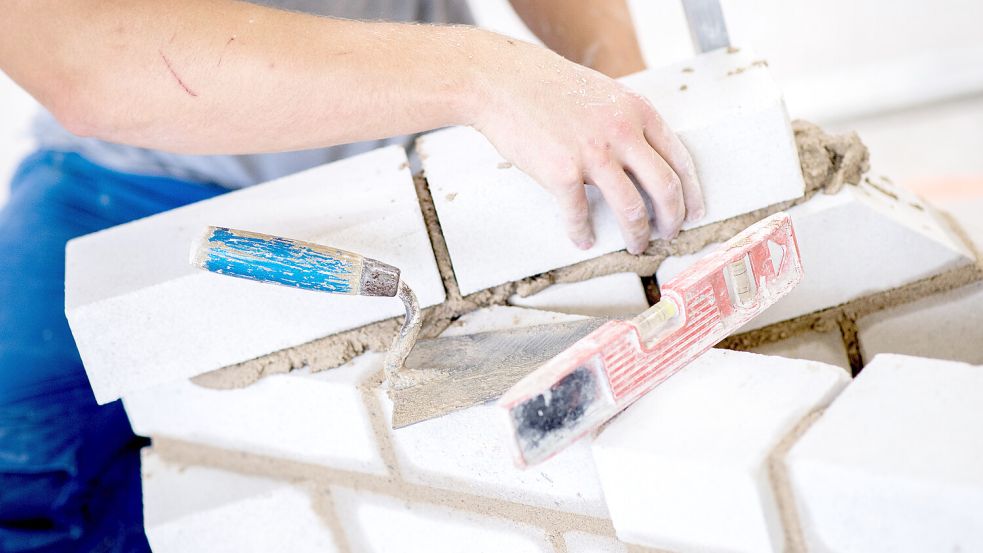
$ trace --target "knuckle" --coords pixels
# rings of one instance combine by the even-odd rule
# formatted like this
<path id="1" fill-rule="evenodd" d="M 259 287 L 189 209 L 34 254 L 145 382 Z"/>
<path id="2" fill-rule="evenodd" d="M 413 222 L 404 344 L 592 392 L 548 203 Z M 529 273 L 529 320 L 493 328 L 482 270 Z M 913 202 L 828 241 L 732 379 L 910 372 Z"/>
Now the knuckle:
<path id="1" fill-rule="evenodd" d="M 644 202 L 640 201 L 632 202 L 622 208 L 622 212 L 626 220 L 630 223 L 637 226 L 642 226 L 646 225 L 648 217 L 648 212 Z"/>
<path id="2" fill-rule="evenodd" d="M 649 99 L 643 95 L 630 91 L 626 93 L 630 99 L 631 103 L 630 105 L 641 112 L 646 113 L 655 113 L 655 108 Z"/>
<path id="3" fill-rule="evenodd" d="M 650 183 L 651 187 L 650 192 L 655 194 L 661 201 L 670 201 L 674 202 L 678 199 L 682 198 L 682 182 L 680 178 L 671 167 L 658 158 L 658 165 L 654 174 L 655 182 Z M 658 154 L 653 155 L 658 156 Z"/>
<path id="4" fill-rule="evenodd" d="M 662 200 L 663 203 L 661 212 L 668 216 L 668 222 L 675 224 L 681 221 L 685 214 L 685 206 L 682 200 L 681 194 L 674 193 L 671 197 L 667 197 Z"/>
<path id="5" fill-rule="evenodd" d="M 630 120 L 624 118 L 620 118 L 612 121 L 610 131 L 613 136 L 622 141 L 634 137 L 639 134 L 635 124 Z"/>
<path id="6" fill-rule="evenodd" d="M 666 197 L 674 201 L 679 198 L 681 198 L 682 192 L 682 184 L 681 180 L 677 174 L 670 170 L 663 180 L 663 185 Z"/>
<path id="7" fill-rule="evenodd" d="M 583 180 L 581 172 L 577 166 L 564 160 L 555 164 L 553 169 L 550 174 L 550 178 L 552 184 L 564 192 L 572 188 L 583 184 Z"/>
<path id="8" fill-rule="evenodd" d="M 600 142 L 592 141 L 585 146 L 583 153 L 585 164 L 593 170 L 602 169 L 607 167 L 612 163 L 611 150 L 611 144 L 608 142 Z"/>
<path id="9" fill-rule="evenodd" d="M 665 128 L 664 120 L 657 110 L 651 104 L 646 102 L 641 108 L 641 112 L 645 121 L 646 130 L 647 130 L 656 134 L 661 134 Z"/>

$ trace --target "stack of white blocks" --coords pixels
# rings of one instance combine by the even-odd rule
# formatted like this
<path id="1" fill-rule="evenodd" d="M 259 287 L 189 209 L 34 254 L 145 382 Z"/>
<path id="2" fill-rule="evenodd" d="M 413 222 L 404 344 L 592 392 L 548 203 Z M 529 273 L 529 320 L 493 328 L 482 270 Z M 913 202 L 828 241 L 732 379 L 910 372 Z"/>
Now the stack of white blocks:
<path id="1" fill-rule="evenodd" d="M 880 355 L 867 365 L 853 383 L 789 452 L 786 463 L 805 541 L 810 551 L 865 552 L 983 551 L 983 431 L 983 367 L 897 355 Z"/>
<path id="2" fill-rule="evenodd" d="M 210 552 L 285 551 L 301 553 L 329 553 L 340 552 L 333 535 L 324 525 L 311 507 L 313 498 L 309 490 L 280 481 L 196 466 L 186 467 L 168 462 L 151 453 L 145 453 L 142 459 L 144 514 L 147 537 L 155 552 Z"/>
<path id="3" fill-rule="evenodd" d="M 278 461 L 320 473 L 316 482 L 243 475 L 215 466 L 184 466 L 150 451 L 143 464 L 146 529 L 155 551 L 442 551 L 626 552 L 626 544 L 676 551 L 782 551 L 787 540 L 798 537 L 813 551 L 983 550 L 983 433 L 981 368 L 916 358 L 880 356 L 850 385 L 842 343 L 829 333 L 763 348 L 792 358 L 713 350 L 623 413 L 597 436 L 528 471 L 513 467 L 485 404 L 396 431 L 378 424 L 392 409 L 380 380 L 381 354 L 365 354 L 336 370 L 315 374 L 302 370 L 266 378 L 243 390 L 205 390 L 185 380 L 191 376 L 401 313 L 398 301 L 332 297 L 198 273 L 186 263 L 186 247 L 203 225 L 217 224 L 329 243 L 399 265 L 426 306 L 443 302 L 444 293 L 402 151 L 385 149 L 100 233 L 69 244 L 66 310 L 99 401 L 122 397 L 137 432 L 230 451 L 275 467 Z M 706 184 L 707 224 L 802 195 L 803 188 L 782 101 L 766 70 L 747 55 L 718 52 L 688 64 L 626 79 L 653 100 L 693 153 Z M 470 129 L 448 129 L 422 138 L 424 163 L 461 290 L 464 294 L 601 255 L 623 247 L 613 217 L 593 196 L 597 246 L 585 253 L 568 244 L 558 224 L 543 224 L 553 202 L 526 177 L 505 164 L 487 141 Z M 967 264 L 972 256 L 928 208 L 886 183 L 848 187 L 835 197 L 820 196 L 792 210 L 807 272 L 813 278 L 757 324 L 783 320 Z M 622 274 L 564 286 L 467 315 L 446 331 L 448 335 L 597 316 L 632 315 L 648 305 L 638 276 Z M 943 326 L 946 312 L 917 311 L 913 321 Z M 663 280 L 687 262 L 669 261 L 659 275 Z M 877 321 L 860 333 L 877 337 Z"/>
<path id="4" fill-rule="evenodd" d="M 594 441 L 592 461 L 586 442 L 526 473 L 510 467 L 507 453 L 493 445 L 487 447 L 487 407 L 477 407 L 437 421 L 405 438 L 393 432 L 400 472 L 410 483 L 459 491 L 459 502 L 474 494 L 554 510 L 612 519 L 620 541 L 670 551 L 783 551 L 784 530 L 779 510 L 792 508 L 811 551 L 973 551 L 983 546 L 983 453 L 978 437 L 983 430 L 978 404 L 983 400 L 983 368 L 900 356 L 879 356 L 798 442 L 785 459 L 795 504 L 778 506 L 768 464 L 775 447 L 813 410 L 824 408 L 849 380 L 843 370 L 819 363 L 715 350 L 629 409 Z M 156 551 L 223 551 L 206 547 L 225 535 L 243 537 L 230 543 L 264 543 L 261 532 L 273 533 L 288 541 L 296 530 L 319 544 L 339 539 L 357 551 L 555 551 L 542 528 L 447 502 L 436 506 L 432 497 L 399 497 L 357 491 L 340 483 L 330 488 L 338 525 L 327 525 L 316 516 L 309 490 L 299 485 L 241 476 L 213 469 L 163 470 L 152 455 L 144 470 L 148 534 Z M 587 543 L 616 552 L 620 545 L 609 536 L 570 531 L 562 537 L 568 548 Z M 269 519 L 258 532 L 253 525 L 259 512 Z M 343 536 L 332 536 L 328 528 L 342 529 Z"/>
<path id="5" fill-rule="evenodd" d="M 191 244 L 210 224 L 317 242 L 360 253 L 400 267 L 404 278 L 413 286 L 423 308 L 444 302 L 445 293 L 419 207 L 405 152 L 397 146 L 392 146 L 116 227 L 68 242 L 66 275 L 66 313 L 98 402 L 107 402 L 127 394 L 190 377 L 404 313 L 400 300 L 331 295 L 215 275 L 193 267 L 188 261 Z"/>
<path id="6" fill-rule="evenodd" d="M 332 491 L 338 513 L 353 551 L 377 552 L 390 551 L 450 553 L 469 552 L 496 553 L 500 552 L 541 553 L 551 551 L 546 532 L 540 528 L 425 503 L 405 501 L 386 496 L 357 492 L 336 486 Z"/>
<path id="7" fill-rule="evenodd" d="M 324 243 L 398 265 L 426 308 L 446 299 L 404 152 L 393 146 L 73 240 L 67 248 L 66 313 L 99 403 L 231 365 L 401 314 L 400 302 L 390 299 L 339 297 L 218 276 L 195 269 L 187 262 L 190 244 L 206 225 L 225 226 Z M 778 89 L 766 68 L 746 53 L 719 51 L 681 65 L 630 76 L 624 81 L 652 100 L 690 149 L 703 182 L 708 215 L 697 224 L 706 224 L 802 196 L 804 188 L 793 136 Z M 491 144 L 472 128 L 451 128 L 420 138 L 421 155 L 460 289 L 463 295 L 593 258 L 625 247 L 613 215 L 591 188 L 596 245 L 588 251 L 579 250 L 565 238 L 560 222 L 543 221 L 555 209 L 553 200 L 526 175 L 506 166 Z"/>
<path id="8" fill-rule="evenodd" d="M 246 388 L 231 390 L 206 389 L 186 380 L 167 384 L 126 396 L 123 401 L 134 431 L 144 436 L 168 436 L 203 444 L 374 474 L 385 474 L 385 467 L 360 390 L 361 384 L 376 373 L 382 365 L 383 354 L 368 353 L 337 369 L 312 374 L 306 369 L 266 377 Z"/>
<path id="9" fill-rule="evenodd" d="M 642 399 L 608 427 L 594 444 L 594 454 L 616 530 L 622 540 L 678 551 L 781 551 L 784 539 L 778 505 L 769 481 L 768 460 L 770 454 L 807 414 L 825 407 L 847 384 L 850 376 L 840 368 L 813 362 L 713 349 Z"/>
<path id="10" fill-rule="evenodd" d="M 199 532 L 234 533 L 260 505 L 277 505 L 277 519 L 321 524 L 311 535 L 329 537 L 350 551 L 555 551 L 559 542 L 570 551 L 625 551 L 622 542 L 669 551 L 782 551 L 785 530 L 780 510 L 792 508 L 810 544 L 825 543 L 827 533 L 853 535 L 859 523 L 871 526 L 873 534 L 862 539 L 876 542 L 882 526 L 904 521 L 920 546 L 957 524 L 956 543 L 973 546 L 977 527 L 939 517 L 912 525 L 909 511 L 874 508 L 898 500 L 891 490 L 863 484 L 877 477 L 878 460 L 859 455 L 856 480 L 845 480 L 837 489 L 823 471 L 837 468 L 835 452 L 855 450 L 846 428 L 867 420 L 865 439 L 884 434 L 866 453 L 904 458 L 911 471 L 891 486 L 910 485 L 919 509 L 944 508 L 952 499 L 932 475 L 962 470 L 958 495 L 971 503 L 983 492 L 983 451 L 971 437 L 983 431 L 977 405 L 983 398 L 982 368 L 911 358 L 879 356 L 835 402 L 850 378 L 842 368 L 810 361 L 713 350 L 630 408 L 603 431 L 593 444 L 583 441 L 543 465 L 524 472 L 513 467 L 504 444 L 498 442 L 490 406 L 479 406 L 398 430 L 369 442 L 351 441 L 356 431 L 372 436 L 369 410 L 378 409 L 386 417 L 391 408 L 382 388 L 365 395 L 358 389 L 382 366 L 378 354 L 365 354 L 337 371 L 337 380 L 317 386 L 304 374 L 278 376 L 310 387 L 312 401 L 297 401 L 270 388 L 205 392 L 210 401 L 183 403 L 181 397 L 127 400 L 136 428 L 150 428 L 148 419 L 156 419 L 155 434 L 343 470 L 348 474 L 400 478 L 411 490 L 369 494 L 341 481 L 320 492 L 294 484 L 249 478 L 234 493 L 206 488 L 209 501 L 181 501 L 177 512 L 161 518 L 154 511 L 175 505 L 175 489 L 192 488 L 200 477 L 218 482 L 245 477 L 212 469 L 156 471 L 152 455 L 148 468 L 153 476 L 145 486 L 148 532 L 156 551 L 201 551 Z M 448 335 L 566 320 L 576 316 L 515 307 L 496 307 L 473 312 L 447 331 Z M 810 415 L 833 401 L 833 406 L 798 442 L 786 459 L 796 504 L 779 505 L 769 467 L 777 447 Z M 221 439 L 223 422 L 233 426 L 249 405 L 259 413 L 244 423 L 261 429 L 264 414 L 301 429 L 296 447 L 284 447 L 268 436 L 260 439 L 235 431 Z M 555 539 L 535 521 L 515 520 L 530 509 L 593 520 L 611 520 L 617 535 L 569 530 Z M 567 287 L 543 307 L 565 304 L 575 298 L 594 297 L 594 311 L 603 311 L 605 288 L 591 281 Z M 312 493 L 331 493 L 335 524 L 327 524 L 314 513 Z M 859 549 L 812 547 L 814 551 L 922 551 L 930 549 L 874 547 L 865 540 Z M 212 433 L 202 434 L 169 413 L 184 407 Z M 500 505 L 515 504 L 516 514 L 480 513 L 481 497 Z M 892 425 L 913 404 L 911 415 L 924 423 Z M 842 512 L 858 493 L 868 502 L 851 513 Z M 346 442 L 362 457 L 376 462 L 355 461 L 344 453 Z M 953 464 L 943 471 L 916 473 L 935 463 Z M 388 447 L 395 465 L 386 468 L 380 447 Z M 337 403 L 329 414 L 316 408 L 318 395 L 324 404 Z M 640 287 L 636 287 L 635 310 L 646 305 Z M 825 444 L 844 435 L 845 443 L 834 447 Z M 904 371 L 881 372 L 901 362 Z M 952 418 L 952 432 L 944 432 L 946 418 Z M 624 283 L 606 289 L 614 297 Z"/>
<path id="11" fill-rule="evenodd" d="M 401 480 L 419 488 L 433 488 L 463 497 L 484 497 L 494 501 L 606 520 L 608 514 L 588 443 L 583 442 L 533 471 L 516 470 L 503 440 L 499 441 L 491 405 L 482 405 L 398 430 L 387 430 L 381 445 L 372 428 L 371 410 L 377 410 L 388 422 L 392 406 L 382 386 L 363 394 L 368 379 L 382 370 L 382 354 L 368 353 L 337 369 L 313 375 L 297 371 L 265 378 L 255 385 L 239 390 L 207 390 L 186 382 L 128 396 L 123 400 L 136 432 L 336 469 L 356 475 L 396 477 L 385 463 L 383 448 L 391 450 Z M 543 528 L 448 505 L 434 506 L 433 499 L 417 491 L 404 498 L 357 491 L 341 482 L 331 486 L 332 507 L 345 534 L 333 538 L 356 551 L 554 551 Z M 219 534 L 236 531 L 234 526 L 247 522 L 260 494 L 268 503 L 273 489 L 294 487 L 212 469 L 177 470 L 151 454 L 145 468 L 144 498 L 149 537 L 155 551 L 203 552 L 195 533 L 206 531 L 198 521 L 226 517 Z M 648 306 L 638 275 L 622 273 L 574 284 L 526 299 L 546 309 L 573 303 L 588 316 L 641 311 Z M 456 321 L 444 334 L 453 335 L 579 319 L 584 316 L 500 305 L 473 312 Z M 175 506 L 174 489 L 191 489 L 199 478 L 244 482 L 242 492 L 223 494 L 207 488 L 208 502 L 186 501 L 184 510 Z M 570 532 L 561 537 L 573 548 L 603 544 L 616 552 L 621 545 L 610 536 Z M 314 515 L 312 503 L 282 500 L 276 518 L 307 520 Z M 312 492 L 302 486 L 287 495 L 296 498 Z M 156 513 L 174 509 L 180 512 L 163 518 Z M 174 480 L 173 488 L 159 483 L 161 479 Z M 173 528 L 184 524 L 189 526 L 184 533 Z"/>
<path id="12" fill-rule="evenodd" d="M 978 282 L 860 318 L 857 323 L 862 355 L 868 359 L 879 353 L 889 352 L 928 357 L 934 357 L 983 365 L 983 283 Z M 983 220 L 979 217 L 983 210 L 983 198 L 973 201 L 965 201 L 946 207 L 953 219 L 964 231 L 968 241 L 977 252 L 983 251 Z"/>

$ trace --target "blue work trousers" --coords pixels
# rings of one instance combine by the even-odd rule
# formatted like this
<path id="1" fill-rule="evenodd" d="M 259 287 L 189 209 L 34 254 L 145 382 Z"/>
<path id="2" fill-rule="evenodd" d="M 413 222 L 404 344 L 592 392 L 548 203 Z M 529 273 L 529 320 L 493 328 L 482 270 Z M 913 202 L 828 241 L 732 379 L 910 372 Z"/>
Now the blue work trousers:
<path id="1" fill-rule="evenodd" d="M 25 159 L 12 179 L 9 200 L 0 210 L 0 553 L 67 551 L 114 553 L 149 551 L 143 529 L 139 450 L 149 441 L 134 436 L 120 401 L 97 406 L 64 314 L 65 244 L 72 238 L 221 194 L 220 187 L 157 177 L 130 175 L 108 170 L 72 153 L 41 151 Z"/>

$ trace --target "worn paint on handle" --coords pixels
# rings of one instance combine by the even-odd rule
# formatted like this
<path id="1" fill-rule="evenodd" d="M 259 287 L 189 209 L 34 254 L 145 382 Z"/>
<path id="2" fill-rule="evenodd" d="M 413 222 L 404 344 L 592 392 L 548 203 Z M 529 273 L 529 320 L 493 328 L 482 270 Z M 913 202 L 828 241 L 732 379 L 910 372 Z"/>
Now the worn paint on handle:
<path id="1" fill-rule="evenodd" d="M 395 296 L 400 273 L 396 268 L 351 252 L 312 243 L 251 232 L 219 227 L 208 227 L 203 235 L 192 245 L 191 263 L 196 266 L 220 274 L 303 289 L 330 293 L 387 296 Z"/>

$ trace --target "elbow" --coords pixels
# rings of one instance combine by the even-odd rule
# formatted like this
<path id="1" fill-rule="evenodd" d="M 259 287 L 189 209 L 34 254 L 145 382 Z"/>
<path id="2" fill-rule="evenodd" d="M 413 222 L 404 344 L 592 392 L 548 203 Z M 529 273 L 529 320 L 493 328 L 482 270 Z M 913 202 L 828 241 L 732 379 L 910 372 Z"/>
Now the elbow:
<path id="1" fill-rule="evenodd" d="M 95 113 L 91 106 L 72 98 L 61 98 L 47 106 L 54 118 L 68 131 L 74 135 L 86 138 L 102 138 L 103 134 L 99 125 L 99 118 Z"/>
<path id="2" fill-rule="evenodd" d="M 106 107 L 94 99 L 96 95 L 93 91 L 91 86 L 77 85 L 71 86 L 63 86 L 48 95 L 48 101 L 44 102 L 45 106 L 59 123 L 71 133 L 79 137 L 107 139 L 107 118 Z"/>

